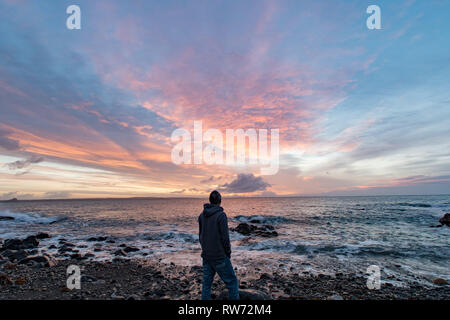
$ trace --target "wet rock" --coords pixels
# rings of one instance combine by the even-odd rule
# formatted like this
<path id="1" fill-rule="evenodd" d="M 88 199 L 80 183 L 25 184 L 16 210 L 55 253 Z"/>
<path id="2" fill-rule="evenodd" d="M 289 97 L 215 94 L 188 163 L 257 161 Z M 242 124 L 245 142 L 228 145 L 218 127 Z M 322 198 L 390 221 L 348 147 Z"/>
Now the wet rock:
<path id="1" fill-rule="evenodd" d="M 39 245 L 39 241 L 38 241 L 36 236 L 30 236 L 23 240 L 23 243 L 24 249 L 28 249 L 37 248 Z"/>
<path id="2" fill-rule="evenodd" d="M 234 231 L 244 235 L 254 235 L 264 237 L 274 237 L 278 236 L 278 232 L 274 231 L 274 227 L 266 224 L 261 226 L 257 226 L 252 224 L 244 223 L 240 223 L 235 229 L 231 228 L 231 231 Z"/>
<path id="3" fill-rule="evenodd" d="M 76 253 L 75 254 L 71 254 L 70 257 L 72 259 L 79 260 L 83 260 L 87 259 L 87 257 L 80 255 L 82 254 Z"/>
<path id="4" fill-rule="evenodd" d="M 79 250 L 74 249 L 71 247 L 64 245 L 62 246 L 58 249 L 58 252 L 62 254 L 68 252 L 75 252 Z"/>
<path id="5" fill-rule="evenodd" d="M 47 233 L 43 232 L 42 232 L 38 233 L 35 237 L 38 239 L 47 239 L 52 237 Z"/>
<path id="6" fill-rule="evenodd" d="M 433 283 L 437 285 L 447 285 L 448 283 L 445 279 L 441 278 L 437 278 L 433 280 Z"/>
<path id="7" fill-rule="evenodd" d="M 124 248 L 123 251 L 127 252 L 126 253 L 139 251 L 141 249 L 134 247 L 128 246 Z"/>
<path id="8" fill-rule="evenodd" d="M 278 236 L 278 233 L 275 231 L 258 230 L 257 229 L 254 233 L 255 235 L 263 237 L 274 237 Z"/>
<path id="9" fill-rule="evenodd" d="M 15 270 L 19 267 L 15 264 L 10 262 L 8 262 L 4 264 L 3 267 L 4 270 Z"/>
<path id="10" fill-rule="evenodd" d="M 241 223 L 235 228 L 231 230 L 234 231 L 235 231 L 244 235 L 250 235 L 256 228 L 256 226 L 251 225 L 247 223 Z"/>
<path id="11" fill-rule="evenodd" d="M 269 274 L 265 273 L 261 274 L 259 279 L 262 280 L 271 280 L 272 278 Z"/>
<path id="12" fill-rule="evenodd" d="M 439 221 L 441 224 L 442 225 L 450 226 L 450 213 L 446 213 Z"/>
<path id="13" fill-rule="evenodd" d="M 14 217 L 6 216 L 0 216 L 0 221 L 6 221 L 15 220 L 15 219 Z"/>
<path id="14" fill-rule="evenodd" d="M 17 285 L 22 285 L 26 283 L 27 281 L 27 279 L 23 277 L 19 277 L 19 278 L 14 279 L 14 283 Z"/>
<path id="15" fill-rule="evenodd" d="M 26 238 L 22 240 L 23 239 L 9 239 L 5 240 L 2 247 L 0 251 L 8 250 L 17 250 L 30 249 L 37 248 L 39 244 L 39 242 L 36 237 L 37 236 L 30 236 Z"/>
<path id="16" fill-rule="evenodd" d="M 26 251 L 22 250 L 13 250 L 7 249 L 1 254 L 10 261 L 13 262 L 20 260 L 28 256 L 28 254 Z"/>
<path id="17" fill-rule="evenodd" d="M 103 241 L 107 240 L 107 237 L 100 236 L 98 237 L 91 237 L 86 240 L 91 242 L 95 241 Z"/>
<path id="18" fill-rule="evenodd" d="M 75 244 L 69 242 L 68 243 L 66 239 L 61 239 L 60 238 L 59 243 L 61 246 L 61 248 L 74 247 L 75 247 Z"/>
<path id="19" fill-rule="evenodd" d="M 203 270 L 201 266 L 192 266 L 190 269 L 190 273 L 197 274 L 195 275 L 202 274 Z"/>
<path id="20" fill-rule="evenodd" d="M 117 249 L 114 253 L 114 255 L 119 256 L 127 256 L 127 254 L 124 250 L 120 249 L 118 251 Z"/>
<path id="21" fill-rule="evenodd" d="M 43 255 L 37 255 L 33 256 L 30 256 L 26 258 L 19 261 L 19 264 L 27 264 L 31 262 L 35 264 L 37 264 L 42 267 L 52 267 L 55 265 L 55 261 L 53 261 L 50 257 Z"/>
<path id="22" fill-rule="evenodd" d="M 12 285 L 13 282 L 11 280 L 8 275 L 4 274 L 0 274 L 0 285 L 4 286 L 11 285 Z"/>

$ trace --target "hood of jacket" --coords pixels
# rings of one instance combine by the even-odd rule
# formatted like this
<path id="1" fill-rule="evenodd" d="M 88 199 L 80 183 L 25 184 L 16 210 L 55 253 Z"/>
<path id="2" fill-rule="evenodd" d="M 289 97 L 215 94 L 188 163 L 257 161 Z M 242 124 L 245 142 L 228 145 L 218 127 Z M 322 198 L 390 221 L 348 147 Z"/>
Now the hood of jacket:
<path id="1" fill-rule="evenodd" d="M 203 214 L 207 217 L 209 217 L 215 214 L 223 212 L 223 208 L 220 206 L 207 203 L 203 205 L 205 206 L 204 207 Z"/>

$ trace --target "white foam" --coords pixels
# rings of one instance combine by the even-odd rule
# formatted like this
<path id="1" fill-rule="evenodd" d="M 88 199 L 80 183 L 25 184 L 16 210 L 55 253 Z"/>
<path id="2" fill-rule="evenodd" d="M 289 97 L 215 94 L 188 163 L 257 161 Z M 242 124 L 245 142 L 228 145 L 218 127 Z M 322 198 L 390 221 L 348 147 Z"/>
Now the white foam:
<path id="1" fill-rule="evenodd" d="M 12 217 L 15 219 L 13 220 L 2 220 L 1 223 L 20 223 L 41 224 L 50 224 L 58 221 L 62 219 L 61 218 L 55 217 L 46 217 L 39 214 L 27 213 L 15 213 L 7 211 L 4 211 L 0 212 L 0 217 Z"/>

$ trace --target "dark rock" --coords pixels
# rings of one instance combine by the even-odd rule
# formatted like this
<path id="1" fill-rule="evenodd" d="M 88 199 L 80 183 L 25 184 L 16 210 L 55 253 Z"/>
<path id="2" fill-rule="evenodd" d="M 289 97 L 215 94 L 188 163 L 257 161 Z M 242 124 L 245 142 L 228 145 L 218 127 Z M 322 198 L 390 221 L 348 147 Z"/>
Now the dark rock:
<path id="1" fill-rule="evenodd" d="M 39 241 L 38 241 L 36 236 L 30 236 L 23 240 L 23 244 L 25 247 L 25 249 L 37 248 L 39 244 Z"/>
<path id="2" fill-rule="evenodd" d="M 445 279 L 441 278 L 437 278 L 433 280 L 433 283 L 437 285 L 447 285 L 448 283 Z"/>
<path id="3" fill-rule="evenodd" d="M 63 241 L 65 242 L 60 242 L 63 246 L 64 247 L 75 247 L 75 245 L 71 243 L 67 242 Z"/>
<path id="4" fill-rule="evenodd" d="M 14 250 L 6 249 L 2 254 L 3 256 L 12 262 L 18 261 L 23 259 L 27 257 L 29 253 L 23 250 Z"/>
<path id="5" fill-rule="evenodd" d="M 35 237 L 38 239 L 44 239 L 51 238 L 51 236 L 47 233 L 42 232 L 38 233 Z"/>
<path id="6" fill-rule="evenodd" d="M 6 216 L 0 216 L 0 221 L 4 221 L 15 220 L 15 219 L 14 217 Z"/>
<path id="7" fill-rule="evenodd" d="M 262 274 L 261 274 L 259 279 L 262 280 L 269 280 L 273 278 L 269 275 L 270 274 L 264 273 Z"/>
<path id="8" fill-rule="evenodd" d="M 127 254 L 124 250 L 120 249 L 118 251 L 117 249 L 114 253 L 114 255 L 119 256 L 127 256 Z"/>
<path id="9" fill-rule="evenodd" d="M 240 223 L 235 229 L 231 228 L 231 230 L 247 236 L 253 234 L 257 236 L 266 237 L 275 237 L 279 234 L 275 231 L 273 226 L 269 225 L 258 226 L 246 223 Z"/>
<path id="10" fill-rule="evenodd" d="M 235 231 L 244 235 L 248 235 L 253 232 L 256 228 L 256 226 L 251 225 L 247 223 L 241 223 L 234 229 L 231 230 Z"/>
<path id="11" fill-rule="evenodd" d="M 101 237 L 91 237 L 86 240 L 89 241 L 91 242 L 94 241 L 103 241 L 107 240 L 107 237 L 99 236 Z"/>
<path id="12" fill-rule="evenodd" d="M 5 240 L 2 247 L 0 251 L 11 249 L 9 250 L 17 250 L 30 249 L 37 248 L 39 244 L 39 242 L 36 237 L 37 236 L 30 236 L 23 240 L 21 239 L 9 239 Z"/>
<path id="13" fill-rule="evenodd" d="M 64 245 L 58 249 L 58 252 L 61 253 L 71 252 L 75 252 L 78 251 L 68 246 Z"/>
<path id="14" fill-rule="evenodd" d="M 38 255 L 34 256 L 30 256 L 26 258 L 19 261 L 19 264 L 28 264 L 29 262 L 33 262 L 40 265 L 44 267 L 52 267 L 56 264 L 55 263 L 52 259 L 47 256 L 41 255 Z"/>
<path id="15" fill-rule="evenodd" d="M 192 266 L 190 269 L 190 271 L 191 273 L 200 274 L 203 272 L 203 268 L 200 266 Z"/>
<path id="16" fill-rule="evenodd" d="M 450 213 L 446 213 L 439 221 L 442 225 L 450 226 Z"/>
<path id="17" fill-rule="evenodd" d="M 72 259 L 79 260 L 83 260 L 87 259 L 87 257 L 83 256 L 82 255 L 78 253 L 73 253 L 75 254 L 71 254 L 70 257 Z"/>
<path id="18" fill-rule="evenodd" d="M 139 251 L 141 249 L 134 247 L 127 247 L 129 246 L 126 247 L 122 250 L 126 252 L 126 253 Z"/>
<path id="19" fill-rule="evenodd" d="M 0 285 L 4 286 L 8 285 L 12 285 L 12 282 L 8 275 L 4 274 L 0 274 Z"/>
<path id="20" fill-rule="evenodd" d="M 255 235 L 263 237 L 274 237 L 278 236 L 278 233 L 275 231 L 273 231 L 269 232 L 271 231 L 260 230 L 256 230 L 254 233 Z"/>

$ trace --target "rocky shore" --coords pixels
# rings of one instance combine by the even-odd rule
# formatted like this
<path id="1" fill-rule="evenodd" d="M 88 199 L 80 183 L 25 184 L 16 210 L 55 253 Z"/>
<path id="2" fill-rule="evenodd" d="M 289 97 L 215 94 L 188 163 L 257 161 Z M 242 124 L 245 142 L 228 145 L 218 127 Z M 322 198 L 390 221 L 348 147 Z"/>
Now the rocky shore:
<path id="1" fill-rule="evenodd" d="M 0 299 L 132 299 L 136 300 L 161 299 L 200 299 L 201 281 L 201 268 L 180 266 L 156 262 L 116 259 L 110 262 L 81 262 L 71 259 L 58 262 L 50 267 L 40 267 L 8 263 L 2 265 L 0 272 Z M 419 285 L 413 285 L 409 287 L 396 287 L 389 284 L 382 285 L 381 290 L 367 290 L 365 277 L 342 274 L 334 276 L 321 275 L 315 276 L 306 272 L 302 274 L 281 275 L 276 272 L 270 273 L 254 274 L 237 273 L 240 283 L 241 295 L 243 299 L 323 299 L 344 300 L 367 299 L 450 299 L 450 287 L 445 284 L 431 288 L 426 288 Z M 67 277 L 67 267 L 73 263 L 81 267 L 81 289 L 69 290 L 66 285 Z M 213 297 L 217 299 L 226 299 L 226 289 L 220 281 L 216 281 L 213 287 Z"/>
<path id="2" fill-rule="evenodd" d="M 189 267 L 164 262 L 154 257 L 129 259 L 127 253 L 140 249 L 122 244 L 117 244 L 116 258 L 106 262 L 92 261 L 90 254 L 80 255 L 76 249 L 76 245 L 60 239 L 57 257 L 47 255 L 38 250 L 40 240 L 48 238 L 50 234 L 40 233 L 23 239 L 9 239 L 2 242 L 0 249 L 0 299 L 133 299 L 137 300 L 158 299 L 200 299 L 202 270 L 200 266 Z M 285 271 L 280 264 L 280 269 L 273 269 L 271 273 L 264 272 L 256 266 L 245 271 L 236 270 L 240 282 L 241 298 L 246 299 L 323 299 L 344 300 L 367 299 L 450 299 L 450 287 L 445 279 L 436 279 L 433 286 L 424 286 L 417 283 L 409 283 L 405 286 L 399 287 L 384 282 L 379 290 L 368 290 L 365 276 L 340 273 L 333 275 L 313 274 L 306 270 L 300 273 L 290 273 Z M 68 277 L 66 268 L 70 265 L 78 265 L 81 270 L 81 289 L 68 289 L 66 283 Z M 213 297 L 217 299 L 226 299 L 226 290 L 221 281 L 216 281 L 213 287 Z M 90 238 L 89 241 L 101 242 L 108 241 L 106 237 Z M 259 230 L 270 232 L 274 230 Z"/>

